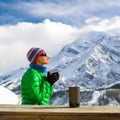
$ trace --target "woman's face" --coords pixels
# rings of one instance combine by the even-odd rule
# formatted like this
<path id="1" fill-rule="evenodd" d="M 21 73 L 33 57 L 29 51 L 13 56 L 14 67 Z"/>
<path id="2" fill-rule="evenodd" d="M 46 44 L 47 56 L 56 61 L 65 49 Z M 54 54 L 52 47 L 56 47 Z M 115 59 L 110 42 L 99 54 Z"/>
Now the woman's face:
<path id="1" fill-rule="evenodd" d="M 41 66 L 46 65 L 44 64 L 48 64 L 48 56 L 47 55 L 45 56 L 39 56 L 36 61 L 36 65 L 37 64 Z"/>

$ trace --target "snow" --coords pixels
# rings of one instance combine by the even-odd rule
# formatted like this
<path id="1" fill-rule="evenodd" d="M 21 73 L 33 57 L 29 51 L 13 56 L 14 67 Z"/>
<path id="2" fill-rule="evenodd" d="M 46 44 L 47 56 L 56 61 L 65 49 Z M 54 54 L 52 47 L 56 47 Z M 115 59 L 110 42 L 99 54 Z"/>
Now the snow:
<path id="1" fill-rule="evenodd" d="M 92 96 L 92 98 L 91 101 L 88 102 L 89 105 L 94 105 L 94 104 L 97 104 L 98 105 L 99 103 L 98 103 L 98 99 L 101 96 L 101 93 L 99 91 L 95 91 Z M 103 94 L 103 93 L 102 93 Z"/>
<path id="2" fill-rule="evenodd" d="M 19 99 L 16 94 L 15 94 L 11 91 L 8 89 L 2 86 L 0 86 L 0 104 L 19 104 Z"/>

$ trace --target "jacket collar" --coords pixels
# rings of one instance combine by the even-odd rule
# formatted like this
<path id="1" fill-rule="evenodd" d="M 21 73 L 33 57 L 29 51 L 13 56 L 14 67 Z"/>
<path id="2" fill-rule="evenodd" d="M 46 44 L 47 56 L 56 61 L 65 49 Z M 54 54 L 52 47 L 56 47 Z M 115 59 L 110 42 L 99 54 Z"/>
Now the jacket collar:
<path id="1" fill-rule="evenodd" d="M 36 64 L 32 63 L 30 64 L 30 68 L 32 68 L 42 72 L 45 73 L 47 69 L 45 66 L 40 66 Z"/>

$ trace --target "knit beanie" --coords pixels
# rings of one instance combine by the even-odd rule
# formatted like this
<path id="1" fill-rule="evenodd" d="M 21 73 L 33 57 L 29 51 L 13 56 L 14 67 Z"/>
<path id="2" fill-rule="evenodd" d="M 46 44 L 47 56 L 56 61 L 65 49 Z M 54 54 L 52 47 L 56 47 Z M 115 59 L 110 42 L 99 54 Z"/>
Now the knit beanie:
<path id="1" fill-rule="evenodd" d="M 36 48 L 32 47 L 28 52 L 27 55 L 26 55 L 28 60 L 32 63 L 36 63 L 37 58 L 42 54 L 46 52 L 44 50 L 40 48 Z"/>

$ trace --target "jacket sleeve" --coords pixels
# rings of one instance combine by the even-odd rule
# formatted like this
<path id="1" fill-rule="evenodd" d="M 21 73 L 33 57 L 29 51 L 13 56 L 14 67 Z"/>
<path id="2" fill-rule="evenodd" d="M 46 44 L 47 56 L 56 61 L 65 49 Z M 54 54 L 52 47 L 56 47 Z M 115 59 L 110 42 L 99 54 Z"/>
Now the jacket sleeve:
<path id="1" fill-rule="evenodd" d="M 46 104 L 50 104 L 50 98 L 53 92 L 54 86 L 53 84 L 51 87 L 50 83 L 45 80 L 44 81 L 41 85 L 42 97 L 43 97 L 41 101 L 42 106 L 43 105 Z M 46 79 L 46 78 L 45 77 L 45 79 Z"/>

